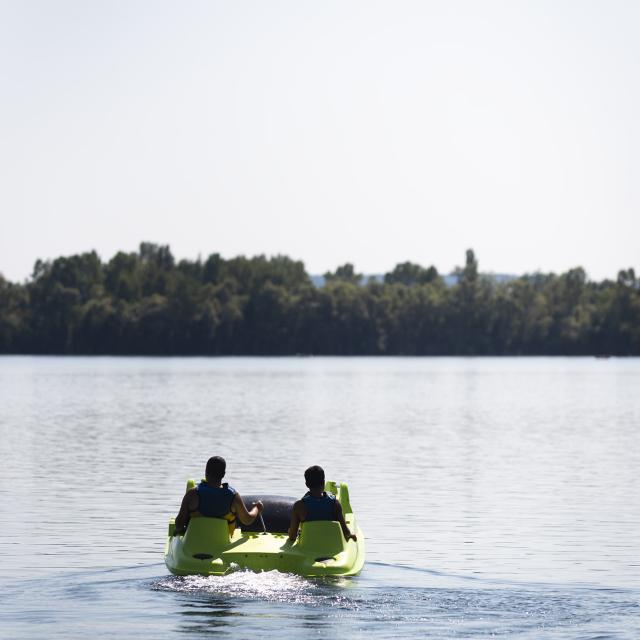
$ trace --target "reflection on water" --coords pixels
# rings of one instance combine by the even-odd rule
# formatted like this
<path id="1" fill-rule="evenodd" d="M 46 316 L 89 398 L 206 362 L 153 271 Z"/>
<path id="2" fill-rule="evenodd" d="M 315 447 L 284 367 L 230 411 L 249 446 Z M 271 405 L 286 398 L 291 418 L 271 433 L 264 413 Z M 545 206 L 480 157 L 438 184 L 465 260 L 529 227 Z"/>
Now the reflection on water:
<path id="1" fill-rule="evenodd" d="M 640 537 L 640 359 L 368 359 L 364 358 L 240 359 L 0 358 L 0 517 L 7 525 L 0 531 L 2 631 L 9 637 L 87 637 L 162 637 L 202 632 L 271 637 L 316 636 L 484 637 L 639 638 Z M 228 481 L 242 493 L 300 495 L 305 491 L 301 472 L 311 463 L 323 463 L 330 478 L 349 482 L 352 502 L 366 536 L 368 565 L 358 579 L 327 583 L 274 573 L 239 573 L 217 578 L 173 578 L 160 566 L 167 519 L 177 511 L 187 477 L 200 477 L 206 457 L 216 452 L 228 459 Z"/>
<path id="2" fill-rule="evenodd" d="M 179 614 L 183 619 L 179 624 L 178 630 L 182 632 L 207 634 L 212 631 L 218 631 L 235 623 L 241 624 L 244 614 L 238 607 L 229 602 L 215 598 L 208 597 L 206 601 L 183 601 Z"/>

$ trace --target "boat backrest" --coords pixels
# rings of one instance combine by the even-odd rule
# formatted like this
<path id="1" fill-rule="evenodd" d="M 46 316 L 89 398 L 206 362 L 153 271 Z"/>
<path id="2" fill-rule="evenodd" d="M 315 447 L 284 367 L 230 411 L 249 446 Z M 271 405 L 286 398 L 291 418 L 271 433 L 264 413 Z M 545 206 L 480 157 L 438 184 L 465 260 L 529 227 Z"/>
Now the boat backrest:
<path id="1" fill-rule="evenodd" d="M 336 482 L 332 481 L 326 481 L 325 484 L 324 490 L 334 495 L 338 494 L 337 493 L 337 487 Z"/>
<path id="2" fill-rule="evenodd" d="M 300 548 L 306 551 L 312 551 L 318 555 L 323 556 L 333 556 L 341 552 L 345 549 L 346 543 L 343 536 L 340 524 L 335 521 L 313 521 L 302 523 L 298 544 Z"/>
<path id="3" fill-rule="evenodd" d="M 221 546 L 228 545 L 230 540 L 228 522 L 222 518 L 199 517 L 195 517 L 190 520 L 185 534 L 183 538 L 183 546 L 186 554 L 191 555 L 206 553 L 211 549 L 215 549 Z"/>
<path id="4" fill-rule="evenodd" d="M 348 487 L 346 483 L 340 483 L 338 493 L 338 498 L 341 504 L 344 514 L 353 513 L 353 510 L 350 503 Z"/>

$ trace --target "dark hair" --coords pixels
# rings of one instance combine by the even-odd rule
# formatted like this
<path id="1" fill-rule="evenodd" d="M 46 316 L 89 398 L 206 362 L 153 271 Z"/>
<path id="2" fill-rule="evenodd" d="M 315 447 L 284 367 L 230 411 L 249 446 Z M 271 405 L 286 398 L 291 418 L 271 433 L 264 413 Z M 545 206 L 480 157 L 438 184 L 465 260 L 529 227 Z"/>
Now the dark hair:
<path id="1" fill-rule="evenodd" d="M 312 488 L 320 487 L 324 488 L 325 480 L 325 474 L 323 469 L 319 465 L 315 465 L 310 467 L 306 470 L 304 474 L 307 487 Z"/>
<path id="2" fill-rule="evenodd" d="M 226 470 L 226 462 L 222 457 L 218 456 L 213 456 L 207 461 L 205 474 L 207 478 L 217 479 L 221 479 L 224 477 Z"/>

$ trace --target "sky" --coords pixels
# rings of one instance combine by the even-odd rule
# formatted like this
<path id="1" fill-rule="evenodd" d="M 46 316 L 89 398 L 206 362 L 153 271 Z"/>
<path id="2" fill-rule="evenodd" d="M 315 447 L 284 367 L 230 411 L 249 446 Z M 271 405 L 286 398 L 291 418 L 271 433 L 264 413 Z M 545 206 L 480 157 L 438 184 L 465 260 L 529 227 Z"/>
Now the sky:
<path id="1" fill-rule="evenodd" d="M 350 261 L 363 273 L 384 273 L 406 259 L 447 272 L 464 263 L 465 250 L 473 247 L 483 273 L 560 272 L 581 265 L 592 279 L 614 278 L 619 269 L 640 266 L 640 3 L 632 1 L 461 1 L 359 0 L 220 2 L 0 0 L 0 273 L 14 282 L 29 278 L 35 261 L 95 249 L 105 261 L 119 251 L 135 251 L 142 240 L 170 245 L 176 258 L 283 254 L 304 261 L 309 273 L 322 273 Z"/>

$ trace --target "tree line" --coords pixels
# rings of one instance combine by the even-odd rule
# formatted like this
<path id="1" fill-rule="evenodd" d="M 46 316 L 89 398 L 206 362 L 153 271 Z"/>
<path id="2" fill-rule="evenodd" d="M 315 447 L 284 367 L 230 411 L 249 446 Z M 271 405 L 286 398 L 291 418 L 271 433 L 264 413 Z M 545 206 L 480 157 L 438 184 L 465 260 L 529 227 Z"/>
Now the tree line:
<path id="1" fill-rule="evenodd" d="M 137 253 L 119 253 L 105 264 L 94 251 L 48 261 L 37 260 L 31 278 L 24 283 L 12 283 L 0 276 L 0 354 L 215 355 L 640 355 L 640 282 L 633 269 L 620 270 L 615 281 L 591 282 L 579 266 L 560 275 L 536 273 L 500 283 L 479 273 L 475 252 L 467 250 L 464 266 L 457 269 L 457 283 L 448 287 L 435 267 L 404 262 L 385 275 L 383 281 L 364 281 L 349 263 L 325 275 L 325 286 L 315 287 L 301 262 L 284 256 L 223 259 L 217 252 L 204 259 L 176 261 L 169 247 L 143 242 Z"/>

